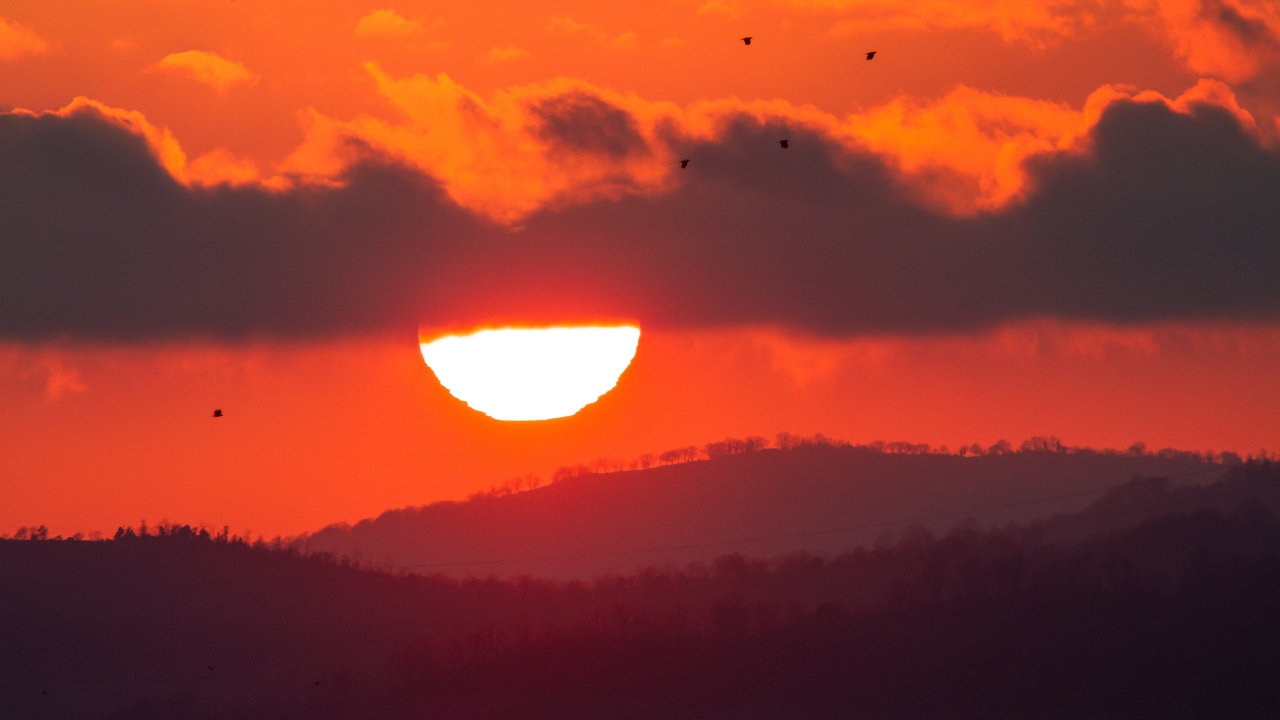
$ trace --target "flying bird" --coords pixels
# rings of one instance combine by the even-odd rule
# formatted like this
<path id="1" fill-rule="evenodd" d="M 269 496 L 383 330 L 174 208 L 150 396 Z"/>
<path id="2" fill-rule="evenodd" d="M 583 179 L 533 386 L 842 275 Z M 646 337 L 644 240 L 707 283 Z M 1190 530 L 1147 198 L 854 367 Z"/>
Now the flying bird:
<path id="1" fill-rule="evenodd" d="M 866 53 L 866 60 L 870 61 L 874 58 L 877 53 L 876 51 L 870 51 Z"/>
<path id="2" fill-rule="evenodd" d="M 689 159 L 683 159 L 679 161 L 681 169 L 686 169 L 690 161 Z"/>
<path id="3" fill-rule="evenodd" d="M 749 36 L 741 38 L 745 45 L 750 45 L 752 41 L 753 37 L 752 36 Z"/>
<path id="4" fill-rule="evenodd" d="M 779 141 L 779 142 L 782 149 L 788 149 L 789 145 L 789 139 L 783 139 Z"/>
<path id="5" fill-rule="evenodd" d="M 223 411 L 220 409 L 214 409 L 212 417 L 216 418 L 220 418 L 223 417 Z"/>

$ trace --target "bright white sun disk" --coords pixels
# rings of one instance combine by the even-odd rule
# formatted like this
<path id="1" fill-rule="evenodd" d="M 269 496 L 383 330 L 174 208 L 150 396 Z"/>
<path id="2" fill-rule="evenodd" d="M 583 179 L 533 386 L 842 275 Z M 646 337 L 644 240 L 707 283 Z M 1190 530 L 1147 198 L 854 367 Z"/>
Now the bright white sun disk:
<path id="1" fill-rule="evenodd" d="M 444 387 L 453 395 L 475 409 L 499 420 L 539 420 L 571 416 L 612 389 L 635 355 L 640 333 L 635 326 L 611 327 L 557 327 L 534 329 L 502 329 L 484 330 L 463 336 L 446 336 L 420 345 L 424 359 Z"/>

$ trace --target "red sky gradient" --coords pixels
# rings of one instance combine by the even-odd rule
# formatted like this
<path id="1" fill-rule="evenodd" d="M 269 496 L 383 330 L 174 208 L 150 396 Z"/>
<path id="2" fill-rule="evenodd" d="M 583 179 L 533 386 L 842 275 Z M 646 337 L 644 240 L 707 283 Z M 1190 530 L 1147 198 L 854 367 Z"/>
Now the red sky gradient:
<path id="1" fill-rule="evenodd" d="M 438 386 L 411 341 L 385 339 L 323 345 L 101 349 L 7 348 L 0 355 L 0 455 L 6 459 L 2 527 L 44 522 L 58 532 L 113 529 L 118 524 L 165 518 L 222 524 L 268 534 L 301 532 L 335 521 L 354 521 L 389 508 L 459 497 L 528 472 L 547 478 L 557 466 L 603 458 L 622 459 L 733 435 L 819 432 L 857 442 L 900 439 L 948 446 L 1056 434 L 1069 444 L 1124 448 L 1139 440 L 1156 447 L 1251 452 L 1276 446 L 1280 392 L 1280 329 L 1179 327 L 1126 331 L 1032 323 L 973 337 L 835 342 L 797 339 L 756 331 L 645 334 L 636 360 L 613 392 L 572 418 L 534 423 L 500 423 L 471 410 Z M 228 416 L 218 422 L 209 417 L 212 407 L 224 407 Z"/>
<path id="2" fill-rule="evenodd" d="M 1023 193 L 1019 163 L 1031 154 L 1065 148 L 1089 128 L 1108 98 L 1148 91 L 1173 99 L 1189 92 L 1247 115 L 1266 144 L 1276 133 L 1280 12 L 1263 0 L 1067 0 L 1062 3 L 857 0 L 590 2 L 356 2 L 348 0 L 10 0 L 0 5 L 0 107 L 51 112 L 82 96 L 125 113 L 189 162 L 167 167 L 190 184 L 332 180 L 342 168 L 343 139 L 365 141 L 433 176 L 466 208 L 509 224 L 550 203 L 574 201 L 602 170 L 588 161 L 566 170 L 525 137 L 526 121 L 513 100 L 580 83 L 601 91 L 653 126 L 674 118 L 692 132 L 706 131 L 719 108 L 742 108 L 816 126 L 891 158 L 924 200 L 963 215 L 999 209 Z M 448 396 L 421 361 L 414 337 L 344 337 L 330 341 L 107 345 L 10 342 L 0 347 L 0 532 L 43 522 L 55 533 L 112 529 L 142 519 L 211 523 L 271 535 L 361 519 L 389 508 L 459 497 L 509 478 L 603 457 L 624 458 L 733 435 L 819 432 L 857 442 L 885 439 L 952 445 L 1055 433 L 1069 444 L 1126 447 L 1131 443 L 1247 453 L 1280 445 L 1280 325 L 1203 321 L 1122 328 L 1048 320 L 1022 322 L 973 335 L 820 339 L 760 328 L 644 330 L 637 359 L 616 390 L 574 418 L 540 423 L 498 423 Z M 672 181 L 667 157 L 626 167 L 636 184 L 659 193 Z M 1250 36 L 1213 19 L 1223 6 L 1249 21 Z"/>

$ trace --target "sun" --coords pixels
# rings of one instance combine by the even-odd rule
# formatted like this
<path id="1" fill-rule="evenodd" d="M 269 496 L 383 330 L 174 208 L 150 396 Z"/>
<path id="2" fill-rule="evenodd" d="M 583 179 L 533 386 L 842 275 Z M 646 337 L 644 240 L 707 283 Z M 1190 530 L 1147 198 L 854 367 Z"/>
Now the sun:
<path id="1" fill-rule="evenodd" d="M 506 328 L 481 330 L 467 335 L 449 335 L 421 344 L 421 351 L 427 364 L 448 391 L 474 409 L 498 420 L 511 421 L 543 420 L 571 416 L 613 388 L 634 357 L 640 336 L 639 328 L 632 326 L 589 327 Z"/>

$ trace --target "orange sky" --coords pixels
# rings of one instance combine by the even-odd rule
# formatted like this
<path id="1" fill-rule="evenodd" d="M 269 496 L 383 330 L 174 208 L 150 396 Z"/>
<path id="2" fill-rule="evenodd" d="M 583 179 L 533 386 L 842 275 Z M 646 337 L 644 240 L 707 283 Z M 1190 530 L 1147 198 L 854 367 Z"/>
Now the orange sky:
<path id="1" fill-rule="evenodd" d="M 9 0 L 2 15 L 34 31 L 50 45 L 46 51 L 0 65 L 5 105 L 52 110 L 81 94 L 113 106 L 139 110 L 171 129 L 194 155 L 219 147 L 265 162 L 279 161 L 301 141 L 297 113 L 307 107 L 346 119 L 363 112 L 395 117 L 360 64 L 372 60 L 393 76 L 443 73 L 482 97 L 502 88 L 569 76 L 647 98 L 684 104 L 707 98 L 784 99 L 797 104 L 809 103 L 838 115 L 883 103 L 900 94 L 932 99 L 959 85 L 1076 105 L 1101 84 L 1122 83 L 1175 95 L 1200 77 L 1176 57 L 1167 34 L 1112 9 L 1113 21 L 1045 30 L 1013 23 L 1008 41 L 989 27 L 1000 24 L 1002 7 L 1037 6 L 1039 2 L 872 2 L 863 14 L 855 2 L 593 2 L 394 3 L 391 9 L 410 24 L 405 34 L 355 32 L 362 18 L 386 6 L 351 0 L 85 0 L 57 3 Z M 253 79 L 220 92 L 179 73 L 153 69 L 167 55 L 194 50 L 213 53 L 246 67 Z M 931 18 L 925 10 L 934 5 L 952 8 L 959 19 Z M 741 52 L 735 39 L 747 33 L 756 37 L 750 53 Z M 882 53 L 873 66 L 860 61 L 867 48 Z M 989 8 L 965 23 L 967 5 Z M 513 49 L 507 60 L 489 60 L 492 51 Z M 888 18 L 859 23 L 862 14 Z"/>
<path id="2" fill-rule="evenodd" d="M 530 137 L 519 99 L 580 85 L 608 95 L 654 129 L 669 121 L 706 134 L 725 107 L 786 119 L 885 155 L 926 201 L 960 214 L 997 210 L 1020 197 L 1025 156 L 1071 147 L 1111 98 L 1149 91 L 1174 100 L 1188 91 L 1246 115 L 1263 138 L 1274 136 L 1280 13 L 1264 0 L 926 1 L 824 0 L 491 3 L 321 0 L 8 0 L 0 3 L 0 107 L 49 112 L 83 96 L 124 117 L 170 153 L 164 165 L 187 184 L 330 182 L 343 170 L 343 140 L 367 142 L 439 180 L 459 205 L 508 225 L 549 204 L 587 198 L 610 166 L 560 163 Z M 637 360 L 614 392 L 572 419 L 532 424 L 499 424 L 450 399 L 422 364 L 413 337 L 347 337 L 331 341 L 113 345 L 9 343 L 0 348 L 0 532 L 39 522 L 58 532 L 110 529 L 142 518 L 225 524 L 268 534 L 294 533 L 404 505 L 458 497 L 511 477 L 601 457 L 622 457 L 746 433 L 819 432 L 856 441 L 900 439 L 949 445 L 1053 433 L 1072 445 L 1126 446 L 1130 443 L 1248 452 L 1279 444 L 1280 326 L 1211 322 L 1123 328 L 1048 320 L 1021 322 L 971 336 L 821 340 L 754 328 L 645 331 Z M 622 169 L 637 186 L 661 193 L 674 172 L 662 154 Z M 216 406 L 227 408 L 228 421 L 215 424 L 206 416 Z M 1219 22 L 1226 7 L 1249 33 Z"/>
<path id="3" fill-rule="evenodd" d="M 1280 422 L 1273 411 L 1280 396 L 1280 327 L 1173 327 L 1126 331 L 1047 324 L 1018 325 L 973 337 L 836 342 L 796 339 L 758 331 L 645 334 L 636 360 L 614 391 L 572 418 L 534 423 L 500 423 L 471 410 L 438 386 L 410 339 L 383 339 L 323 345 L 129 348 L 8 347 L 0 351 L 0 457 L 5 457 L 3 527 L 45 522 L 60 532 L 109 528 L 143 518 L 219 523 L 266 533 L 296 533 L 331 522 L 356 520 L 392 507 L 452 498 L 531 472 L 546 478 L 559 466 L 603 458 L 622 459 L 733 435 L 820 432 L 858 442 L 901 440 L 951 445 L 1056 434 L 1069 444 L 1124 448 L 1138 440 L 1154 447 L 1251 452 L 1275 448 Z M 226 408 L 225 423 L 207 417 L 214 406 Z"/>

